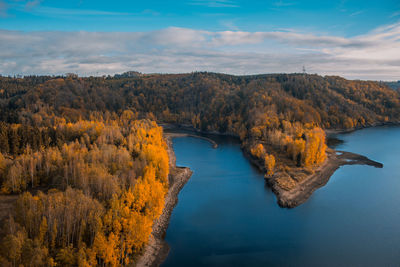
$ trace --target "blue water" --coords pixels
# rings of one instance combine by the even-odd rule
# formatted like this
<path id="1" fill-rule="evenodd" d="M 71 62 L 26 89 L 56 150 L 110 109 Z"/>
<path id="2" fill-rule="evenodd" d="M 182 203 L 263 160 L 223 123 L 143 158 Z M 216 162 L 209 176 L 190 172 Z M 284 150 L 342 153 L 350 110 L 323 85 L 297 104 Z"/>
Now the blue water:
<path id="1" fill-rule="evenodd" d="M 294 209 L 283 209 L 278 206 L 274 194 L 265 186 L 263 175 L 254 168 L 243 155 L 237 142 L 230 139 L 218 139 L 219 147 L 215 150 L 207 141 L 189 137 L 174 139 L 174 148 L 177 158 L 177 165 L 190 167 L 194 171 L 193 175 L 179 195 L 179 202 L 173 212 L 167 233 L 166 240 L 172 249 L 163 266 L 400 266 L 400 127 L 382 127 L 367 129 L 336 136 L 345 141 L 336 148 L 365 155 L 384 164 L 384 169 L 379 169 L 368 166 L 344 166 L 333 175 L 326 186 L 316 191 L 306 203 Z"/>

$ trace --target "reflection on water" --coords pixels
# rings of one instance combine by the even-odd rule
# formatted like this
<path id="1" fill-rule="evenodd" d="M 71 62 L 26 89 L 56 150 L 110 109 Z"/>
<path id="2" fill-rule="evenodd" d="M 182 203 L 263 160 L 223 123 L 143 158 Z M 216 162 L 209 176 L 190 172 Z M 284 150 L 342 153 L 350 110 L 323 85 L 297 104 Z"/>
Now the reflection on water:
<path id="1" fill-rule="evenodd" d="M 349 151 L 365 155 L 384 164 L 383 170 L 367 166 L 344 166 L 337 171 L 326 186 L 316 191 L 308 202 L 294 209 L 283 209 L 278 206 L 274 195 L 265 185 L 263 177 L 244 157 L 236 140 L 232 139 L 218 138 L 219 147 L 215 150 L 207 141 L 190 137 L 174 139 L 174 147 L 178 165 L 189 167 L 195 172 L 179 196 L 179 202 L 173 212 L 166 239 L 172 250 L 163 266 L 352 266 L 376 266 L 400 264 L 400 165 L 400 128 L 392 127 L 379 127 L 336 136 L 345 142 L 336 145 L 337 149 Z"/>

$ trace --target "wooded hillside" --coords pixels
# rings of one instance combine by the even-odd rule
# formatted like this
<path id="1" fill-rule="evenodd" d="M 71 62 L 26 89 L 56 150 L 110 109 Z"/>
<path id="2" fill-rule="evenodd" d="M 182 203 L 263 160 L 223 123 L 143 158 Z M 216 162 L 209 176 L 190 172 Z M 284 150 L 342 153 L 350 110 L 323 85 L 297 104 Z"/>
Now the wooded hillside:
<path id="1" fill-rule="evenodd" d="M 327 158 L 326 134 L 322 129 L 346 129 L 400 121 L 400 93 L 378 82 L 351 81 L 338 77 L 298 74 L 282 74 L 247 76 L 238 76 L 210 73 L 173 74 L 169 75 L 142 75 L 132 73 L 113 77 L 53 77 L 47 76 L 18 78 L 0 77 L 0 177 L 2 194 L 19 194 L 14 215 L 6 217 L 1 234 L 2 238 L 1 265 L 48 266 L 74 266 L 113 266 L 127 264 L 138 254 L 148 240 L 153 222 L 162 212 L 165 195 L 168 189 L 168 156 L 161 129 L 153 121 L 190 125 L 199 130 L 235 135 L 241 139 L 243 148 L 264 171 L 267 179 L 275 179 L 282 189 L 291 190 Z"/>

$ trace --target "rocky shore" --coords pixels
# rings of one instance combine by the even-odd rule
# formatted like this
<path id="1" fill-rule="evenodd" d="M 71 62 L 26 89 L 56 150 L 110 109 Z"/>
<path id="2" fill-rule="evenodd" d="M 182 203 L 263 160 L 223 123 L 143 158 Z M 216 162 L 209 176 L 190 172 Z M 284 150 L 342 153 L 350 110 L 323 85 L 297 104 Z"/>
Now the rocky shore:
<path id="1" fill-rule="evenodd" d="M 180 191 L 192 175 L 192 172 L 189 168 L 176 166 L 176 158 L 172 146 L 172 138 L 175 134 L 165 134 L 165 138 L 168 146 L 168 152 L 170 161 L 169 190 L 165 200 L 165 204 L 162 215 L 156 220 L 153 226 L 152 236 L 150 237 L 149 241 L 142 254 L 136 261 L 135 266 L 141 267 L 144 266 L 159 266 L 166 258 L 169 252 L 169 247 L 164 239 L 169 223 L 172 212 L 178 201 L 178 195 Z"/>

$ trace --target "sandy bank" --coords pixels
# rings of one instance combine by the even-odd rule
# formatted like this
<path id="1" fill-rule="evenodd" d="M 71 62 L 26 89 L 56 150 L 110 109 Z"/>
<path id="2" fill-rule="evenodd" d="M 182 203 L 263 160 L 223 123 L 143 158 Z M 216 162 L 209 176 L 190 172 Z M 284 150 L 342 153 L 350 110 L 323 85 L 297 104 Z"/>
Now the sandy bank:
<path id="1" fill-rule="evenodd" d="M 168 146 L 168 151 L 170 162 L 170 168 L 169 183 L 170 187 L 165 200 L 165 204 L 162 215 L 155 222 L 153 226 L 152 236 L 150 237 L 149 242 L 142 254 L 136 261 L 136 266 L 159 266 L 166 258 L 169 252 L 169 247 L 164 239 L 169 223 L 172 212 L 178 201 L 178 195 L 180 191 L 192 175 L 192 171 L 188 168 L 176 166 L 176 158 L 172 146 L 172 137 L 176 136 L 173 134 L 165 134 L 165 138 Z"/>

